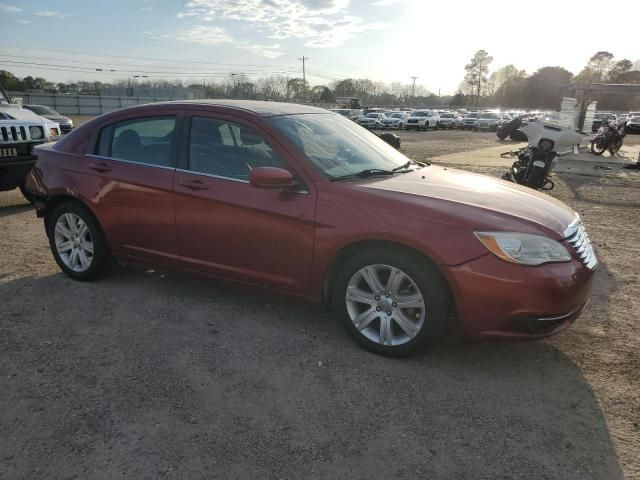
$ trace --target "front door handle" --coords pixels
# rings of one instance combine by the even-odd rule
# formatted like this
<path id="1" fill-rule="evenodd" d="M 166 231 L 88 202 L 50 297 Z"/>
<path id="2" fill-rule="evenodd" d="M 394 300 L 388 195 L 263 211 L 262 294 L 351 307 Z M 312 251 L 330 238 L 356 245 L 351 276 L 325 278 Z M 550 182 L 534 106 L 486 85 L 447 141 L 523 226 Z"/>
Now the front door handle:
<path id="1" fill-rule="evenodd" d="M 192 190 L 206 190 L 209 188 L 203 181 L 199 180 L 179 180 L 179 185 L 183 186 Z"/>
<path id="2" fill-rule="evenodd" d="M 105 163 L 90 163 L 89 166 L 90 169 L 97 171 L 101 173 L 108 172 L 109 172 L 113 169 L 110 166 Z"/>

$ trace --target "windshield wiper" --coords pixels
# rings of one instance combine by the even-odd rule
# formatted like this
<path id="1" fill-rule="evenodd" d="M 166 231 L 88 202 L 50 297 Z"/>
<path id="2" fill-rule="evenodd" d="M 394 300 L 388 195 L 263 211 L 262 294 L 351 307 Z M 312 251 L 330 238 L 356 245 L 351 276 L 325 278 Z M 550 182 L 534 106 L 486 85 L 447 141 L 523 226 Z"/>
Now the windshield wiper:
<path id="1" fill-rule="evenodd" d="M 386 176 L 390 176 L 395 175 L 396 171 L 373 168 L 374 169 L 365 169 L 361 171 L 355 173 L 349 174 L 333 177 L 331 177 L 330 181 L 337 181 L 346 179 L 359 178 L 368 178 L 374 176 L 381 175 Z"/>

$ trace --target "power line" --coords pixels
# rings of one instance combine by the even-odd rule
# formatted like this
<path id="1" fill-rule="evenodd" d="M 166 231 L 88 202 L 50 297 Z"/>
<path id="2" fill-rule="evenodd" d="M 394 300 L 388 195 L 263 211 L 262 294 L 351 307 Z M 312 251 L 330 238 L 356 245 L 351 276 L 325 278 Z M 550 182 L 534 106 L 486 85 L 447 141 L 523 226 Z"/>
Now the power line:
<path id="1" fill-rule="evenodd" d="M 71 63 L 87 65 L 90 63 L 86 60 L 80 61 L 79 60 L 61 59 L 57 59 L 49 57 L 38 57 L 18 55 L 13 55 L 5 54 L 0 52 L 0 57 L 17 58 L 24 60 L 33 60 L 58 61 L 66 63 Z M 114 67 L 129 67 L 136 66 L 131 64 L 96 62 L 103 66 Z M 283 67 L 273 66 L 265 67 L 265 72 L 276 69 L 287 68 L 287 69 L 295 67 L 284 66 Z M 162 68 L 170 70 L 182 70 L 186 67 L 158 66 L 158 68 Z M 216 68 L 208 68 L 202 71 L 228 71 L 228 68 L 218 67 Z M 155 65 L 145 65 L 143 67 L 152 67 Z M 260 72 L 264 70 L 254 70 L 252 71 Z"/>
<path id="2" fill-rule="evenodd" d="M 272 68 L 274 65 L 224 63 L 218 62 L 205 62 L 180 60 L 152 57 L 132 57 L 104 54 L 88 53 L 84 52 L 47 49 L 31 48 L 15 46 L 7 46 L 5 45 L 0 48 L 13 52 L 16 50 L 26 50 L 46 52 L 59 53 L 67 55 L 79 55 L 95 57 L 100 57 L 136 60 L 154 61 L 164 63 L 194 64 L 207 65 L 218 65 L 240 67 L 260 67 Z"/>
<path id="3" fill-rule="evenodd" d="M 58 64 L 52 64 L 33 62 L 7 61 L 3 59 L 3 63 L 18 66 L 36 66 L 43 69 L 52 69 L 51 67 L 58 69 L 64 69 L 68 71 L 75 71 L 79 73 L 100 73 L 127 74 L 135 73 L 148 74 L 152 74 L 162 76 L 227 76 L 229 73 L 204 71 L 198 72 L 149 71 L 147 70 L 125 70 L 107 69 Z M 277 74 L 296 73 L 290 70 L 275 70 L 273 71 L 246 71 L 242 73 L 255 74 L 264 74 L 266 73 Z"/>

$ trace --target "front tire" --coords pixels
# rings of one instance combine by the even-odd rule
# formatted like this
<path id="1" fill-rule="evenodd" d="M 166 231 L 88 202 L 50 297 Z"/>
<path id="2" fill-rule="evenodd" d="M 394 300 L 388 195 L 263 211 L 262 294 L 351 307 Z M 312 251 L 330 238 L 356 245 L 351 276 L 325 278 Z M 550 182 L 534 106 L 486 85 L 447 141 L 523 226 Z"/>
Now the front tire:
<path id="1" fill-rule="evenodd" d="M 594 140 L 594 141 L 591 142 L 591 152 L 596 155 L 601 155 L 605 152 L 606 148 L 606 145 L 604 145 Z"/>
<path id="2" fill-rule="evenodd" d="M 103 272 L 109 257 L 109 252 L 106 240 L 99 224 L 87 208 L 75 202 L 67 202 L 56 207 L 48 218 L 48 233 L 51 249 L 54 257 L 61 270 L 71 278 L 82 281 L 97 279 Z"/>
<path id="3" fill-rule="evenodd" d="M 355 255 L 346 261 L 334 284 L 333 295 L 333 310 L 351 337 L 364 348 L 378 354 L 393 357 L 407 356 L 416 352 L 427 344 L 440 338 L 445 330 L 448 312 L 447 291 L 438 272 L 426 259 L 415 253 L 385 248 L 373 248 Z"/>

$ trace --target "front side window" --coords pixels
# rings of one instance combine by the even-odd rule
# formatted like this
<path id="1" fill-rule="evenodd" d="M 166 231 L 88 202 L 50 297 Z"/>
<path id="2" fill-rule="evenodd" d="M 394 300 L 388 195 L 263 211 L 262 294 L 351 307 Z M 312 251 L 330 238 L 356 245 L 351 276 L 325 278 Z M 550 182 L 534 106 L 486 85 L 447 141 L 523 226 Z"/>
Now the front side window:
<path id="1" fill-rule="evenodd" d="M 248 127 L 223 120 L 206 117 L 192 117 L 189 139 L 189 146 L 188 169 L 194 172 L 234 179 L 248 181 L 251 169 L 257 167 L 272 167 L 287 168 L 286 164 L 264 139 L 261 135 Z"/>
<path id="2" fill-rule="evenodd" d="M 174 140 L 176 121 L 175 116 L 163 116 L 161 117 L 148 117 L 123 121 L 103 128 L 98 141 L 96 153 L 102 156 L 122 160 L 131 161 L 158 166 L 171 166 L 171 150 Z"/>

